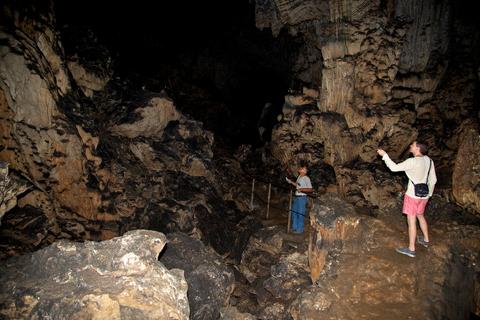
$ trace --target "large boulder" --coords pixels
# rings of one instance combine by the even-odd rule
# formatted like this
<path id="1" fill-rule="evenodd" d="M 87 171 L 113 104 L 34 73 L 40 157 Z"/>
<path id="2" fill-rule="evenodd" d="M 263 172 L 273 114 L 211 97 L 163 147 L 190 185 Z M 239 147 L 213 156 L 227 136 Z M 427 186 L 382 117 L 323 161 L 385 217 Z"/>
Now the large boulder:
<path id="1" fill-rule="evenodd" d="M 124 123 L 114 126 L 110 129 L 112 133 L 130 138 L 131 139 L 141 136 L 144 137 L 161 136 L 163 131 L 170 121 L 179 120 L 181 115 L 176 109 L 172 101 L 168 99 L 154 98 L 148 102 L 147 106 L 141 107 L 134 111 L 134 117 L 135 121 L 128 123 Z"/>
<path id="2" fill-rule="evenodd" d="M 2 318 L 10 319 L 25 318 L 94 319 L 104 318 L 115 319 L 188 319 L 189 311 L 187 296 L 187 284 L 182 270 L 165 268 L 157 259 L 167 241 L 166 237 L 158 232 L 143 230 L 135 230 L 117 238 L 102 242 L 89 242 L 79 243 L 60 241 L 35 253 L 7 260 L 1 267 L 0 310 Z"/>
<path id="3" fill-rule="evenodd" d="M 307 256 L 305 253 L 296 252 L 289 254 L 284 254 L 280 257 L 279 262 L 271 267 L 270 273 L 270 277 L 263 282 L 264 288 L 276 299 L 277 299 L 289 302 L 295 298 L 303 288 L 311 284 L 310 278 L 308 274 L 309 270 Z"/>
<path id="4" fill-rule="evenodd" d="M 245 249 L 242 254 L 242 258 L 240 264 L 240 270 L 247 280 L 252 283 L 258 278 L 263 278 L 270 275 L 270 266 L 278 261 L 280 253 L 284 244 L 285 231 L 277 226 L 274 226 L 261 229 L 251 236 Z"/>
<path id="5" fill-rule="evenodd" d="M 181 233 L 172 233 L 167 235 L 169 242 L 165 250 L 162 254 L 160 260 L 167 268 L 174 268 L 183 269 L 185 273 L 185 278 L 189 286 L 188 295 L 190 307 L 190 319 L 216 319 L 220 316 L 220 311 L 227 306 L 231 294 L 234 288 L 234 277 L 233 270 L 226 266 L 221 256 L 207 247 L 200 241 Z"/>

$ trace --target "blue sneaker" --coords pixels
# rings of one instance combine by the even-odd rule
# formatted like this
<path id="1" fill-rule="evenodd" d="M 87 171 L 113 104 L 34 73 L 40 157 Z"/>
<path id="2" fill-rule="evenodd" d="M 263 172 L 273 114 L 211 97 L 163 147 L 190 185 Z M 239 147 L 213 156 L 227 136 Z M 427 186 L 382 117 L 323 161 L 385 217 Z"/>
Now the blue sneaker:
<path id="1" fill-rule="evenodd" d="M 413 258 L 417 256 L 416 255 L 415 251 L 408 250 L 410 249 L 408 248 L 399 248 L 395 249 L 396 251 L 397 252 L 408 256 Z"/>
<path id="2" fill-rule="evenodd" d="M 417 236 L 417 243 L 425 247 L 426 248 L 430 247 L 429 246 L 429 242 L 425 241 L 423 236 Z"/>

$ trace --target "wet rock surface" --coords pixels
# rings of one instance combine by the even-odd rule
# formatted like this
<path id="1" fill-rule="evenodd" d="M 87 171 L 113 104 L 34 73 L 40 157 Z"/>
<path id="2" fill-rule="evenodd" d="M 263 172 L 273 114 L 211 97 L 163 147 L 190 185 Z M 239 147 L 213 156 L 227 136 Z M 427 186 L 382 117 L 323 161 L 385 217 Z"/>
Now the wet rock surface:
<path id="1" fill-rule="evenodd" d="M 189 309 L 187 294 L 188 287 L 182 270 L 176 269 L 168 270 L 156 259 L 168 240 L 159 232 L 144 230 L 137 230 L 127 233 L 121 237 L 102 242 L 91 242 L 77 243 L 66 241 L 59 241 L 48 247 L 28 255 L 12 258 L 4 262 L 0 268 L 2 285 L 0 293 L 0 313 L 2 317 L 10 319 L 21 318 L 72 318 L 93 319 L 97 318 L 126 319 L 138 318 L 147 319 L 188 319 Z"/>

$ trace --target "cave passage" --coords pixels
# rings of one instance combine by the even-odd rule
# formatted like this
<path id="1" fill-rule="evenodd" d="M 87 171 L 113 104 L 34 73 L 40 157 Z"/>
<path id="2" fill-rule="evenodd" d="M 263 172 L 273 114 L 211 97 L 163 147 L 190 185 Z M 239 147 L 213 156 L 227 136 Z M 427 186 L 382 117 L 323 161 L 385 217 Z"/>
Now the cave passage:
<path id="1" fill-rule="evenodd" d="M 62 31 L 62 39 L 68 56 L 69 51 L 89 56 L 94 55 L 87 46 L 79 47 L 79 39 L 92 32 L 109 51 L 115 65 L 114 69 L 120 77 L 129 81 L 132 87 L 154 92 L 165 90 L 181 111 L 204 123 L 207 129 L 214 132 L 217 143 L 234 148 L 241 144 L 262 145 L 258 127 L 263 108 L 267 103 L 271 106 L 260 124 L 266 128 L 263 139 L 268 140 L 277 115 L 281 112 L 284 96 L 293 83 L 292 69 L 300 44 L 297 38 L 281 33 L 277 38 L 273 37 L 270 30 L 260 30 L 255 27 L 254 5 L 245 1 L 210 1 L 205 3 L 176 1 L 163 3 L 159 8 L 146 0 L 108 6 L 92 1 L 75 1 L 67 3 L 59 1 L 56 5 L 57 22 Z"/>

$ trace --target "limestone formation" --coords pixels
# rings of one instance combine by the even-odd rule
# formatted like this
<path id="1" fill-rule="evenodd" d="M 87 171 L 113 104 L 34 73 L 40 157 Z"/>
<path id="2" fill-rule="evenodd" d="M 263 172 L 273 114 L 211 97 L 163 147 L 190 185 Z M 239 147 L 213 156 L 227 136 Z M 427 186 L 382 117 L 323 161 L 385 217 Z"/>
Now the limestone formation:
<path id="1" fill-rule="evenodd" d="M 160 261 L 168 268 L 183 269 L 188 286 L 188 296 L 190 307 L 190 315 L 189 319 L 215 319 L 219 317 L 220 310 L 227 305 L 231 294 L 234 288 L 234 278 L 233 271 L 227 267 L 220 256 L 212 250 L 209 250 L 198 240 L 193 239 L 182 233 L 172 233 L 167 235 L 169 242 L 165 250 L 162 254 Z"/>
<path id="2" fill-rule="evenodd" d="M 243 254 L 239 270 L 247 283 L 253 286 L 254 290 L 248 289 L 251 294 L 255 294 L 255 301 L 234 301 L 239 310 L 251 312 L 262 319 L 289 319 L 288 310 L 290 304 L 304 288 L 311 284 L 308 268 L 308 262 L 306 253 L 307 245 L 302 238 L 297 239 L 286 233 L 277 226 L 273 227 L 268 227 L 258 230 L 251 238 Z M 244 284 L 238 283 L 236 290 L 241 291 Z"/>
<path id="3" fill-rule="evenodd" d="M 220 319 L 225 320 L 254 320 L 256 319 L 252 314 L 248 313 L 242 313 L 237 310 L 237 308 L 233 307 L 225 307 L 220 310 Z"/>
<path id="4" fill-rule="evenodd" d="M 63 48 L 59 34 L 55 29 L 53 10 L 48 0 L 32 12 L 45 12 L 45 19 L 29 15 L 30 3 L 21 7 L 11 4 L 1 9 L 2 27 L 0 50 L 0 130 L 1 138 L 0 160 L 4 161 L 35 185 L 35 193 L 21 199 L 21 209 L 28 208 L 28 214 L 20 214 L 17 218 L 28 218 L 35 212 L 48 228 L 45 232 L 18 234 L 19 229 L 3 231 L 26 243 L 23 249 L 47 245 L 56 238 L 100 240 L 109 239 L 132 229 L 147 228 L 168 232 L 179 231 L 185 232 L 213 246 L 222 254 L 229 253 L 233 259 L 238 259 L 250 233 L 254 231 L 254 217 L 247 217 L 220 191 L 229 189 L 233 181 L 215 179 L 215 175 L 223 175 L 221 167 L 218 171 L 213 162 L 213 134 L 205 130 L 201 123 L 181 114 L 165 92 L 150 92 L 134 89 L 128 81 L 112 76 L 111 59 L 107 52 L 89 32 L 76 34 L 74 28 L 67 28 L 64 34 L 77 36 L 77 42 L 65 36 L 67 53 Z M 28 225 L 28 221 L 12 218 L 6 226 Z M 14 254 L 21 246 L 8 251 L 8 255 Z"/>
<path id="5" fill-rule="evenodd" d="M 91 31 L 80 31 L 70 26 L 57 27 L 52 0 L 19 3 L 8 1 L 0 7 L 0 161 L 8 162 L 12 172 L 0 171 L 0 219 L 0 259 L 38 250 L 32 254 L 6 260 L 0 267 L 0 318 L 227 319 L 465 319 L 479 313 L 479 247 L 478 132 L 478 26 L 458 13 L 467 4 L 444 0 L 411 1 L 407 0 L 254 0 L 256 27 L 270 30 L 280 43 L 289 37 L 289 44 L 269 47 L 264 68 L 285 74 L 279 82 L 292 87 L 285 94 L 282 112 L 277 118 L 277 104 L 265 101 L 257 103 L 266 106 L 260 122 L 253 121 L 244 126 L 260 130 L 263 148 L 242 145 L 232 157 L 235 142 L 205 128 L 224 127 L 219 132 L 239 135 L 224 119 L 256 108 L 250 92 L 241 91 L 242 100 L 227 82 L 244 82 L 233 73 L 246 65 L 233 66 L 237 60 L 221 47 L 177 56 L 188 65 L 177 68 L 172 61 L 154 61 L 163 75 L 147 80 L 139 74 L 125 76 L 112 68 L 113 60 Z M 438 171 L 439 185 L 425 212 L 431 227 L 432 246 L 417 248 L 417 260 L 395 254 L 394 248 L 406 245 L 407 234 L 400 207 L 406 179 L 388 172 L 375 150 L 383 147 L 397 163 L 406 157 L 409 143 L 417 139 L 428 143 Z M 307 161 L 315 191 L 305 235 L 288 234 L 283 224 L 289 189 L 283 191 L 284 176 L 295 174 L 300 161 Z M 264 222 L 263 209 L 267 185 L 259 179 L 273 183 L 271 205 L 278 205 L 283 215 Z M 195 84 L 211 77 L 213 87 L 230 96 L 241 109 L 230 109 L 212 92 Z M 264 50 L 249 42 L 249 30 L 242 30 L 240 40 L 251 51 Z M 12 186 L 18 175 L 29 181 L 30 193 L 19 195 L 26 187 Z M 275 91 L 274 83 L 258 88 L 264 98 Z M 253 176 L 258 179 L 251 206 L 250 195 Z M 167 270 L 162 264 L 186 271 Z M 285 57 L 271 59 L 273 51 Z M 78 244 L 64 239 L 86 241 Z M 160 45 L 168 52 L 168 42 Z M 169 246 L 163 233 L 169 233 Z"/>
<path id="6" fill-rule="evenodd" d="M 77 243 L 66 241 L 60 241 L 35 253 L 10 259 L 0 266 L 2 283 L 0 313 L 4 319 L 33 318 L 98 319 L 98 318 L 125 319 L 139 318 L 146 319 L 188 319 L 189 311 L 187 296 L 188 287 L 182 271 L 177 269 L 168 270 L 156 259 L 168 240 L 162 233 L 144 230 L 135 230 L 117 238 L 102 242 L 91 242 Z"/>
<path id="7" fill-rule="evenodd" d="M 333 249 L 335 243 L 341 241 L 342 244 L 358 242 L 361 231 L 360 219 L 355 213 L 354 207 L 336 197 L 328 194 L 313 203 L 310 218 L 310 222 L 312 229 L 310 233 L 308 255 L 309 268 L 311 280 L 315 283 L 319 278 L 327 262 L 327 256 L 329 251 Z"/>
<path id="8" fill-rule="evenodd" d="M 386 318 L 397 319 L 409 318 L 436 319 L 442 316 L 453 318 L 468 318 L 471 311 L 475 312 L 476 298 L 466 298 L 476 295 L 478 265 L 479 227 L 470 221 L 462 219 L 456 224 L 450 224 L 453 215 L 459 214 L 465 217 L 466 213 L 455 213 L 444 207 L 436 207 L 427 211 L 430 223 L 431 239 L 436 239 L 428 249 L 418 246 L 416 261 L 395 253 L 394 248 L 406 243 L 407 239 L 407 229 L 400 216 L 385 216 L 380 219 L 355 213 L 355 209 L 334 195 L 326 195 L 315 201 L 311 211 L 311 223 L 312 231 L 310 235 L 309 254 L 312 277 L 316 285 L 304 289 L 290 305 L 289 312 L 294 319 L 305 319 L 334 318 L 351 319 L 361 317 L 376 319 Z M 435 214 L 438 210 L 444 212 L 448 217 L 435 220 Z M 459 248 L 460 256 L 452 250 L 453 246 Z"/>
<path id="9" fill-rule="evenodd" d="M 179 119 L 180 115 L 174 106 L 172 100 L 155 98 L 149 102 L 147 106 L 135 110 L 136 117 L 140 120 L 132 123 L 119 124 L 110 130 L 115 134 L 124 136 L 131 139 L 140 136 L 144 137 L 161 136 L 164 128 L 166 127 L 168 123 Z"/>
<path id="10" fill-rule="evenodd" d="M 0 160 L 0 225 L 1 223 L 1 219 L 4 215 L 7 212 L 17 205 L 17 197 L 29 189 L 29 186 L 23 181 L 9 174 L 8 164 Z"/>
<path id="11" fill-rule="evenodd" d="M 477 40 L 478 32 L 473 30 L 473 25 L 459 15 L 460 5 L 444 1 L 425 1 L 420 4 L 404 1 L 391 2 L 351 0 L 341 1 L 256 1 L 256 22 L 258 28 L 270 28 L 274 35 L 278 35 L 281 29 L 301 36 L 305 46 L 294 70 L 316 70 L 317 73 L 301 71 L 297 76 L 319 92 L 318 96 L 305 94 L 305 90 L 286 96 L 282 121 L 273 129 L 272 146 L 274 156 L 291 169 L 298 157 L 316 167 L 325 163 L 333 167 L 341 190 L 347 185 L 357 192 L 352 202 L 360 205 L 391 206 L 365 190 L 365 183 L 357 184 L 370 173 L 359 173 L 378 158 L 375 151 L 380 146 L 400 161 L 404 157 L 410 143 L 417 138 L 427 143 L 438 168 L 450 175 L 459 145 L 460 124 L 471 114 L 475 113 L 474 100 L 476 78 L 475 41 L 465 41 L 470 37 Z M 354 178 L 348 177 L 352 169 L 358 172 Z M 397 186 L 388 192 L 397 192 Z"/>
<path id="12" fill-rule="evenodd" d="M 460 144 L 453 170 L 452 183 L 452 193 L 456 200 L 456 202 L 463 206 L 470 208 L 477 212 L 480 212 L 480 161 L 478 156 L 480 153 L 480 137 L 478 128 L 479 127 L 471 123 L 465 123 L 463 127 L 463 133 L 460 137 Z"/>
<path id="13" fill-rule="evenodd" d="M 270 265 L 278 261 L 283 244 L 283 239 L 282 235 L 284 232 L 278 227 L 270 227 L 258 230 L 255 234 L 251 236 L 245 251 L 243 252 L 240 266 L 240 270 L 249 282 L 254 282 L 257 277 L 264 277 L 270 275 Z"/>
<path id="14" fill-rule="evenodd" d="M 303 253 L 295 252 L 290 254 L 286 254 L 280 258 L 277 264 L 272 265 L 270 272 L 270 277 L 266 279 L 263 283 L 264 288 L 276 299 L 287 301 L 293 300 L 304 287 L 308 286 L 311 282 L 307 274 L 309 270 L 307 256 Z"/>
<path id="15" fill-rule="evenodd" d="M 325 293 L 324 294 L 320 288 L 315 287 L 309 290 L 303 291 L 292 304 L 290 310 L 293 319 L 313 319 L 323 312 L 329 309 L 332 303 L 332 302 Z"/>
<path id="16" fill-rule="evenodd" d="M 87 97 L 92 97 L 94 92 L 102 91 L 110 79 L 107 77 L 100 77 L 88 71 L 80 64 L 76 61 L 68 61 L 67 65 L 69 70 L 71 73 L 73 78 L 77 84 L 83 92 Z"/>
<path id="17" fill-rule="evenodd" d="M 70 89 L 70 83 L 62 58 L 62 51 L 58 36 L 49 24 L 45 24 L 38 28 L 31 27 L 38 22 L 31 19 L 20 20 L 21 13 L 12 21 L 10 15 L 5 17 L 5 23 L 11 23 L 10 27 L 24 32 L 7 33 L 5 28 L 1 35 L 3 41 L 0 47 L 2 58 L 0 62 L 0 92 L 2 144 L 6 146 L 0 153 L 1 159 L 10 163 L 11 167 L 17 170 L 39 185 L 42 190 L 49 190 L 48 195 L 56 205 L 65 207 L 88 219 L 94 217 L 100 202 L 99 195 L 90 191 L 82 181 L 88 180 L 87 163 L 85 157 L 82 153 L 81 144 L 71 125 L 58 107 L 58 102 Z"/>

